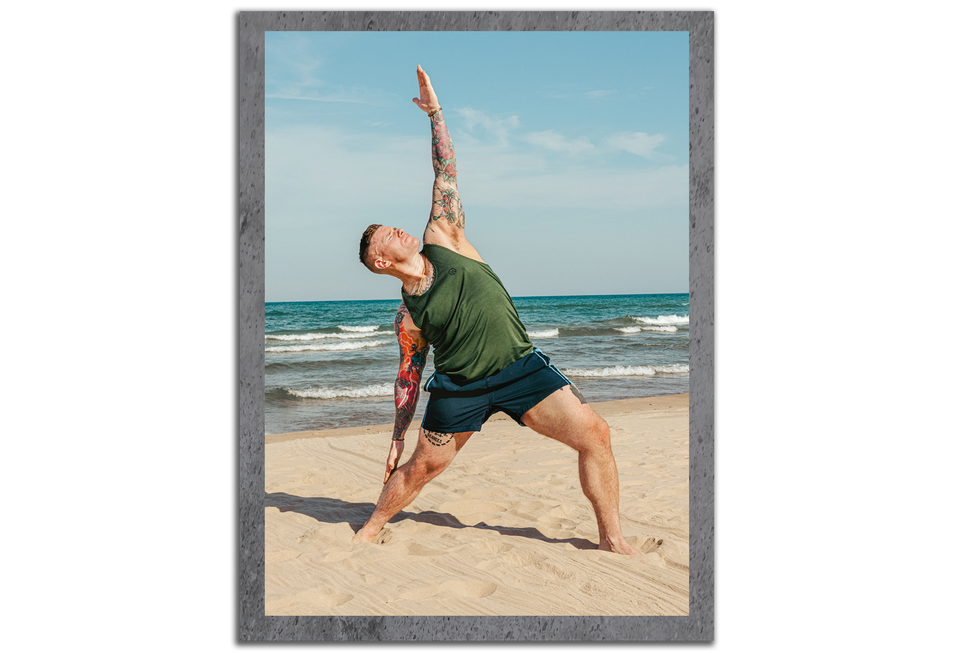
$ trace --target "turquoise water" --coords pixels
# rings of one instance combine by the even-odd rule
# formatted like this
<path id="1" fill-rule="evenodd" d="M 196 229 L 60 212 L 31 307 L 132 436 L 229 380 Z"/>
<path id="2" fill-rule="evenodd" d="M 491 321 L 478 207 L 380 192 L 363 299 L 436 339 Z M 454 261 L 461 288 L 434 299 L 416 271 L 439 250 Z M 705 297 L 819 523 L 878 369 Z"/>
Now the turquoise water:
<path id="1" fill-rule="evenodd" d="M 392 326 L 400 300 L 320 302 L 270 302 L 265 305 L 265 433 L 275 433 L 388 423 L 394 421 L 393 384 L 400 357 Z M 590 402 L 688 392 L 689 294 L 514 297 L 514 302 L 533 342 L 575 383 Z M 422 392 L 416 416 L 421 418 L 428 395 Z M 433 371 L 431 353 L 422 380 Z"/>

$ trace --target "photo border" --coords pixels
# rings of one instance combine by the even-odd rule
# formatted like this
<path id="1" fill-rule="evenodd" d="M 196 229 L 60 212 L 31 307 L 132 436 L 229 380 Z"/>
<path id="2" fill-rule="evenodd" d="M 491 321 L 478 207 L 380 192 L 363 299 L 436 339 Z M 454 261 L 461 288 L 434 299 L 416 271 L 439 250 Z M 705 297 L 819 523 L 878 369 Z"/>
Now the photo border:
<path id="1" fill-rule="evenodd" d="M 239 369 L 239 640 L 245 641 L 714 641 L 714 29 L 714 12 L 589 12 L 507 12 L 350 12 L 280 11 L 239 13 Z M 264 133 L 265 31 L 438 31 L 689 31 L 689 128 L 690 132 L 689 187 L 690 398 L 689 493 L 690 511 L 689 616 L 308 616 L 296 617 L 264 615 L 264 245 L 265 227 Z"/>

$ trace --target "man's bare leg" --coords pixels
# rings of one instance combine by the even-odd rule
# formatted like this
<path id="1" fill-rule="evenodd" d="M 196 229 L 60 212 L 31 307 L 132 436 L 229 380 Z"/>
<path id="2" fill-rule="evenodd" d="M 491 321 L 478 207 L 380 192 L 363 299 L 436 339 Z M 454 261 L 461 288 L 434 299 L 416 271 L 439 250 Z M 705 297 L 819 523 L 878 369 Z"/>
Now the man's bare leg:
<path id="1" fill-rule="evenodd" d="M 420 428 L 419 441 L 408 463 L 396 469 L 390 476 L 382 491 L 373 513 L 369 519 L 353 537 L 353 542 L 371 542 L 386 523 L 414 500 L 425 485 L 446 469 L 473 432 L 450 434 L 435 433 Z"/>
<path id="2" fill-rule="evenodd" d="M 601 550 L 633 555 L 641 553 L 627 543 L 622 535 L 619 514 L 619 493 L 618 472 L 611 448 L 608 425 L 584 401 L 574 386 L 566 386 L 546 398 L 523 415 L 522 422 L 535 431 L 572 447 L 579 453 L 578 465 L 580 480 L 583 491 L 593 507 L 597 520 Z"/>

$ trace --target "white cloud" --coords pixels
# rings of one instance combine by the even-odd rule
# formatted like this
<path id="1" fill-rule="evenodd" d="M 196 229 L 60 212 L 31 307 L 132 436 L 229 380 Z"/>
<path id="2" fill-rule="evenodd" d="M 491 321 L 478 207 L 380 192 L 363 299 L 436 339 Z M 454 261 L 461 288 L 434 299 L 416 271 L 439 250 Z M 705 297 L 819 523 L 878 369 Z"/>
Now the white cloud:
<path id="1" fill-rule="evenodd" d="M 599 99 L 607 96 L 613 93 L 613 91 L 607 90 L 594 90 L 586 93 L 586 97 L 590 99 Z"/>
<path id="2" fill-rule="evenodd" d="M 274 45 L 268 48 L 266 98 L 318 102 L 384 105 L 389 103 L 393 94 L 356 83 L 351 87 L 329 83 L 329 61 L 319 49 L 314 50 L 308 40 L 301 38 L 284 43 L 278 39 Z"/>
<path id="3" fill-rule="evenodd" d="M 478 110 L 473 109 L 469 107 L 464 107 L 457 111 L 464 119 L 464 128 L 471 133 L 477 128 L 485 130 L 500 140 L 505 141 L 510 132 L 519 126 L 519 120 L 516 115 L 501 119 L 494 118 Z"/>
<path id="4" fill-rule="evenodd" d="M 296 42 L 290 47 L 284 48 L 281 43 L 268 49 L 269 60 L 267 64 L 267 69 L 272 68 L 276 72 L 267 83 L 274 84 L 278 83 L 293 87 L 306 88 L 316 88 L 322 85 L 319 75 L 322 64 L 320 57 L 309 52 L 307 48 L 303 47 L 301 42 Z"/>
<path id="5" fill-rule="evenodd" d="M 330 213 L 367 224 L 427 215 L 431 198 L 432 173 L 429 140 L 426 136 L 398 137 L 373 131 L 358 132 L 304 127 L 275 129 L 266 134 L 267 207 L 277 213 L 277 221 L 284 226 L 307 221 L 306 216 Z M 688 169 L 686 165 L 610 167 L 598 157 L 584 159 L 567 155 L 601 150 L 584 139 L 570 140 L 557 132 L 537 132 L 520 137 L 511 133 L 512 144 L 481 141 L 455 133 L 461 197 L 465 207 L 527 207 L 613 209 L 630 210 L 687 203 L 688 194 Z M 645 143 L 650 150 L 662 136 L 631 135 L 627 143 Z M 489 123 L 506 132 L 515 125 L 508 119 Z M 473 111 L 470 119 L 483 120 L 486 115 Z M 407 219 L 406 228 L 415 224 Z"/>
<path id="6" fill-rule="evenodd" d="M 564 136 L 552 130 L 540 132 L 533 132 L 528 134 L 523 138 L 527 142 L 550 150 L 572 154 L 580 154 L 596 149 L 587 138 L 581 138 L 573 141 L 568 139 Z"/>
<path id="7" fill-rule="evenodd" d="M 432 171 L 430 155 L 430 139 L 423 135 L 419 137 L 394 137 L 373 130 L 359 133 L 334 129 L 301 127 L 270 130 L 266 135 L 266 200 L 269 208 L 290 207 L 279 219 L 282 225 L 302 219 L 303 211 L 293 210 L 299 207 L 321 211 L 336 208 L 352 215 L 365 212 L 383 211 L 392 206 L 416 206 L 420 212 L 427 213 L 431 199 Z"/>
<path id="8" fill-rule="evenodd" d="M 479 161 L 460 169 L 460 194 L 465 207 L 482 206 L 508 208 L 517 206 L 528 207 L 610 210 L 642 210 L 659 206 L 684 205 L 688 202 L 688 165 L 681 165 L 629 170 L 580 168 L 550 173 L 544 172 L 529 174 L 522 167 L 518 176 L 513 169 L 501 168 L 492 160 Z"/>
<path id="9" fill-rule="evenodd" d="M 641 156 L 648 157 L 652 156 L 654 150 L 658 145 L 664 141 L 664 136 L 657 134 L 652 135 L 641 132 L 622 132 L 613 135 L 606 140 L 607 145 L 613 149 L 622 150 Z"/>
<path id="10" fill-rule="evenodd" d="M 308 101 L 365 104 L 382 106 L 386 104 L 381 93 L 362 90 L 352 91 L 341 89 L 332 92 L 322 93 L 308 90 L 301 86 L 294 85 L 273 93 L 267 93 L 265 98 Z"/>

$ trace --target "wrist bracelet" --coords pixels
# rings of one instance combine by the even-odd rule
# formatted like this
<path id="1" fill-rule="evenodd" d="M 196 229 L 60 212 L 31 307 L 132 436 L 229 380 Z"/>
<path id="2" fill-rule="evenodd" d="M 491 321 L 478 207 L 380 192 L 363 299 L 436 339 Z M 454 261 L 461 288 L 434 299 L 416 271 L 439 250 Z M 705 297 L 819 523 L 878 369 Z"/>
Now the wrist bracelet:
<path id="1" fill-rule="evenodd" d="M 440 108 L 435 110 L 430 113 L 428 113 L 428 116 L 431 117 L 436 113 L 443 110 L 442 109 L 440 106 Z"/>

